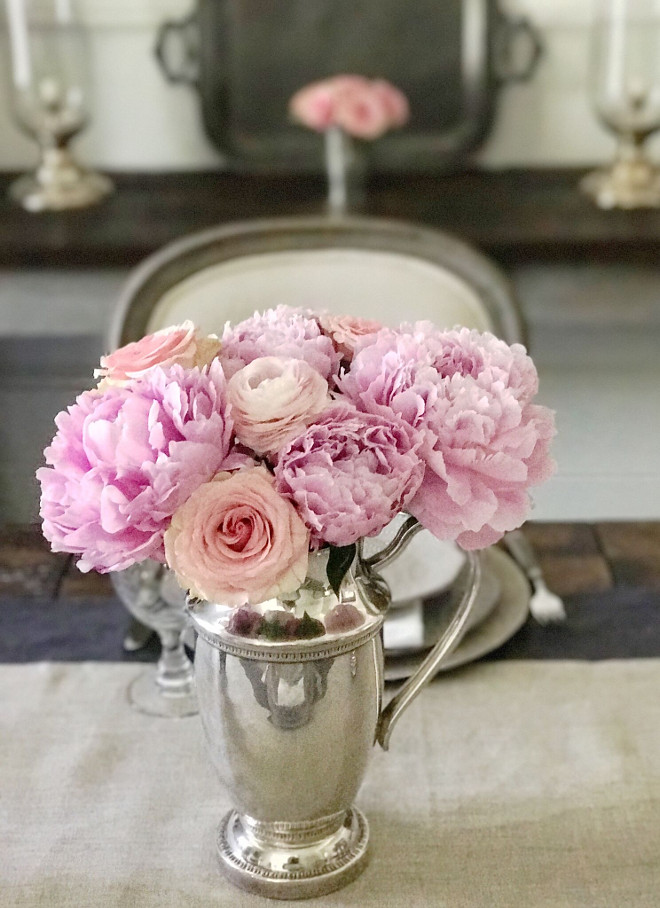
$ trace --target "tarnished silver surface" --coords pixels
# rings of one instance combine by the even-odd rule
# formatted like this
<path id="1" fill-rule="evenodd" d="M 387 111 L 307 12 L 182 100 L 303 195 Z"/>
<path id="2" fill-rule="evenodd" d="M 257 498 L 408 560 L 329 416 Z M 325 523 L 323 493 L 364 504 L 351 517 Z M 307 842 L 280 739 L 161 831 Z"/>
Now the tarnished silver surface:
<path id="1" fill-rule="evenodd" d="M 144 624 L 157 632 L 161 643 L 161 654 L 155 670 L 150 667 L 138 676 L 129 689 L 129 700 L 135 708 L 148 714 L 166 717 L 180 717 L 197 714 L 193 666 L 184 649 L 182 635 L 187 625 L 185 609 L 185 593 L 178 585 L 174 576 L 165 566 L 151 559 L 147 559 L 124 570 L 111 573 L 111 580 L 118 595 L 131 614 Z"/>
<path id="2" fill-rule="evenodd" d="M 373 744 L 378 739 L 386 748 L 392 725 L 430 677 L 437 665 L 458 639 L 474 598 L 473 587 L 478 579 L 479 561 L 473 554 L 467 558 L 466 589 L 430 657 L 383 712 L 382 585 L 369 586 L 379 561 L 373 556 L 367 566 L 357 559 L 342 586 L 339 598 L 359 602 L 367 611 L 366 623 L 350 631 L 306 640 L 267 641 L 233 635 L 226 630 L 227 607 L 212 603 L 190 602 L 188 611 L 198 632 L 195 666 L 200 713 L 211 757 L 220 777 L 231 794 L 235 809 L 224 818 L 218 831 L 218 853 L 222 868 L 232 882 L 244 889 L 275 898 L 304 898 L 328 893 L 353 879 L 365 867 L 369 828 L 353 804 L 363 778 Z M 399 550 L 412 535 L 408 531 L 398 543 Z"/>

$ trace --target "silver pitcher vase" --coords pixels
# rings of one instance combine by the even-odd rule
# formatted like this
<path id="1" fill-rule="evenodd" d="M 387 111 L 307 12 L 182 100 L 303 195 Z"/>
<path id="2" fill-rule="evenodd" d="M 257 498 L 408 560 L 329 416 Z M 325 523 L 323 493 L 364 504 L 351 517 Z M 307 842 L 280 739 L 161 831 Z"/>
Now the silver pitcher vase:
<path id="1" fill-rule="evenodd" d="M 273 898 L 292 899 L 320 896 L 347 884 L 362 871 L 367 861 L 368 827 L 365 817 L 353 806 L 375 741 L 387 750 L 393 725 L 459 639 L 477 592 L 480 569 L 479 557 L 468 553 L 464 592 L 447 617 L 446 630 L 419 669 L 383 709 L 383 654 L 381 630 L 389 600 L 388 588 L 375 570 L 396 556 L 419 527 L 411 519 L 383 552 L 364 560 L 359 552 L 336 597 L 328 585 L 319 589 L 317 568 L 305 594 L 324 598 L 327 604 L 342 602 L 362 604 L 368 616 L 364 623 L 352 630 L 304 640 L 267 641 L 228 633 L 226 626 L 229 609 L 221 604 L 190 600 L 188 610 L 198 634 L 195 658 L 195 671 L 199 709 L 211 758 L 235 805 L 219 825 L 217 843 L 221 867 L 230 880 L 241 888 Z"/>

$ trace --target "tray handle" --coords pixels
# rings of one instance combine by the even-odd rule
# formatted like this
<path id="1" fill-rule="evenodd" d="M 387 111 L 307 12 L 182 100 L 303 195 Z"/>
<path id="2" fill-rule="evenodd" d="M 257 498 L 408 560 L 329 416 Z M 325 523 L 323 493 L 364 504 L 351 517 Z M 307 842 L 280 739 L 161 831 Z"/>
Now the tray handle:
<path id="1" fill-rule="evenodd" d="M 158 30 L 154 50 L 155 56 L 166 79 L 172 84 L 184 84 L 197 87 L 199 83 L 200 57 L 200 44 L 199 25 L 195 11 L 180 20 L 167 20 L 161 24 Z"/>
<path id="2" fill-rule="evenodd" d="M 494 39 L 494 71 L 499 82 L 506 83 L 526 82 L 532 78 L 544 53 L 544 45 L 539 31 L 532 23 L 528 17 L 522 16 L 518 17 L 502 15 L 495 30 Z"/>

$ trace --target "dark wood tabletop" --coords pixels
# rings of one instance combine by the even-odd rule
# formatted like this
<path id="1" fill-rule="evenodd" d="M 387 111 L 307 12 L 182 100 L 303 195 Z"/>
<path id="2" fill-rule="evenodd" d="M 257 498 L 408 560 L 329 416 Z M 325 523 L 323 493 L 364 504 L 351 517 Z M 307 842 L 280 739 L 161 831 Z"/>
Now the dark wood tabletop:
<path id="1" fill-rule="evenodd" d="M 485 251 L 505 265 L 525 260 L 620 259 L 655 260 L 660 250 L 660 210 L 600 211 L 578 188 L 581 170 L 490 170 L 474 169 L 436 174 L 374 175 L 369 183 L 364 214 L 412 221 L 451 231 Z M 210 172 L 112 174 L 117 190 L 101 205 L 85 210 L 59 213 L 29 214 L 7 200 L 6 189 L 15 174 L 0 173 L 0 267 L 78 267 L 133 266 L 149 254 L 176 238 L 214 225 L 251 218 L 317 214 L 323 211 L 325 184 L 322 178 L 253 175 L 218 171 Z"/>

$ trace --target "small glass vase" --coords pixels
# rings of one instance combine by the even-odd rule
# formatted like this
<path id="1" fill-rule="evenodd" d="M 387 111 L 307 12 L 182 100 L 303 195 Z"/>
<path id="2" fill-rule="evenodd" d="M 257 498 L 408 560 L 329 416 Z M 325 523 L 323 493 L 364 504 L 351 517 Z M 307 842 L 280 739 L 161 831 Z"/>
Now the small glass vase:
<path id="1" fill-rule="evenodd" d="M 178 718 L 197 714 L 198 710 L 195 688 L 193 666 L 185 651 L 182 636 L 187 624 L 185 609 L 185 594 L 168 568 L 158 562 L 148 559 L 122 571 L 111 573 L 111 580 L 119 597 L 131 614 L 148 627 L 155 629 L 161 644 L 161 655 L 156 666 L 151 666 L 141 673 L 131 684 L 128 691 L 128 699 L 133 707 L 144 714 L 170 718 Z"/>
<path id="2" fill-rule="evenodd" d="M 466 564 L 438 641 L 417 671 L 383 708 L 383 653 L 381 632 L 390 592 L 376 570 L 396 556 L 419 526 L 411 519 L 383 551 L 365 560 L 359 550 L 337 596 L 324 581 L 326 549 L 311 555 L 308 577 L 290 601 L 332 609 L 339 603 L 361 607 L 366 619 L 357 627 L 308 639 L 268 639 L 231 633 L 227 621 L 233 610 L 224 604 L 191 600 L 187 609 L 198 633 L 195 666 L 200 714 L 212 760 L 235 805 L 218 826 L 217 846 L 221 869 L 236 886 L 258 894 L 279 899 L 316 897 L 338 889 L 354 879 L 366 865 L 369 833 L 366 818 L 353 806 L 375 741 L 387 750 L 393 726 L 459 640 L 475 600 L 480 578 L 480 561 L 475 553 L 466 554 Z M 272 609 L 274 599 L 262 605 Z"/>
<path id="3" fill-rule="evenodd" d="M 364 206 L 365 194 L 366 163 L 363 151 L 351 136 L 339 127 L 333 126 L 325 130 L 325 162 L 328 184 L 327 211 L 332 216 L 344 216 L 352 212 L 361 210 Z"/>

